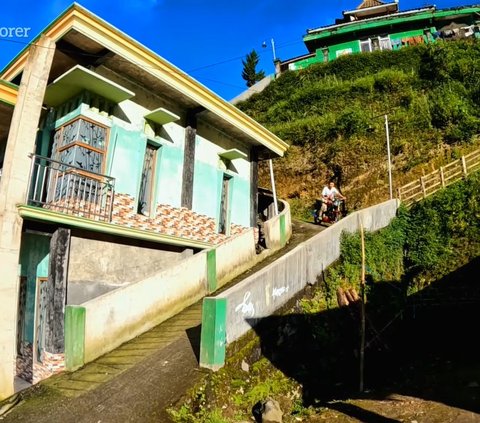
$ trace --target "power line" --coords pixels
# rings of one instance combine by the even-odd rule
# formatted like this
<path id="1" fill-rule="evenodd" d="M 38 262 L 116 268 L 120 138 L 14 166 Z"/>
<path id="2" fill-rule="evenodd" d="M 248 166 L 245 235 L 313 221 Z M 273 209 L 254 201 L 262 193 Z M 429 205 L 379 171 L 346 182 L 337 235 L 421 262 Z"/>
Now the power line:
<path id="1" fill-rule="evenodd" d="M 217 66 L 239 60 L 243 59 L 246 55 L 241 55 L 222 60 L 208 64 L 184 71 L 189 73 Z M 26 45 L 34 45 L 38 47 L 46 48 L 51 49 L 55 49 L 55 47 L 39 46 L 38 44 L 34 43 L 25 42 L 3 38 L 0 38 L 0 41 L 9 42 L 17 44 Z M 81 55 L 99 58 L 103 56 L 95 53 L 79 52 L 77 51 L 73 52 L 67 49 L 61 49 L 65 52 L 70 52 Z M 276 46 L 277 49 L 281 49 L 292 45 L 297 44 L 304 41 L 295 40 L 282 43 Z M 142 65 L 140 66 L 146 69 L 157 69 L 156 67 L 150 66 Z M 260 51 L 260 54 L 266 54 L 266 52 Z M 126 59 L 121 58 L 119 59 L 127 61 Z"/>

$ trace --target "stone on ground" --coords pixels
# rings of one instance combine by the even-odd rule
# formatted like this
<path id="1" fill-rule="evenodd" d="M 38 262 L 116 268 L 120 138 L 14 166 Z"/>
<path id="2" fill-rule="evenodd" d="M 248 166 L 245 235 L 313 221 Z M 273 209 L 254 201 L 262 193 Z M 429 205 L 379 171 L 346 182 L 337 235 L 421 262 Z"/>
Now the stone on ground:
<path id="1" fill-rule="evenodd" d="M 263 404 L 262 419 L 262 423 L 282 423 L 283 412 L 280 408 L 279 403 L 275 400 L 271 399 L 267 399 Z"/>

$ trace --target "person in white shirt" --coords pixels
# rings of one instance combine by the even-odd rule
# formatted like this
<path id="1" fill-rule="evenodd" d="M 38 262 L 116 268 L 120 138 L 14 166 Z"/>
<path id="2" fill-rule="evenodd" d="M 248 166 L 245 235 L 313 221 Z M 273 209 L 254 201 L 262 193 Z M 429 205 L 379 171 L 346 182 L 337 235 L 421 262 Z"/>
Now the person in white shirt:
<path id="1" fill-rule="evenodd" d="M 321 213 L 323 213 L 327 211 L 328 204 L 335 204 L 335 200 L 345 200 L 346 198 L 347 197 L 343 196 L 335 186 L 335 183 L 332 181 L 330 181 L 327 186 L 324 187 L 322 191 L 322 202 Z"/>

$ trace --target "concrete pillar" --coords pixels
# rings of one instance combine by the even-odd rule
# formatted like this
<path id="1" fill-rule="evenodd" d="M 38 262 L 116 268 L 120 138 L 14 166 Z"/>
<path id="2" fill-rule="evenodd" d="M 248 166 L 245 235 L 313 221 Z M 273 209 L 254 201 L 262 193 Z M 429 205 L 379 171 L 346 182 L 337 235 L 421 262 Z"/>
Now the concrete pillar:
<path id="1" fill-rule="evenodd" d="M 49 272 L 47 290 L 48 303 L 47 307 L 45 331 L 45 350 L 51 353 L 58 354 L 64 352 L 64 329 L 67 280 L 70 246 L 71 230 L 64 228 L 58 228 L 54 233 L 50 242 L 50 251 Z"/>
<path id="2" fill-rule="evenodd" d="M 1 266 L 0 281 L 0 400 L 13 394 L 14 388 L 13 383 L 14 379 L 16 351 L 16 332 L 18 299 L 19 259 L 22 225 L 22 220 L 17 212 L 16 205 L 25 201 L 31 164 L 31 160 L 27 155 L 34 152 L 36 135 L 46 86 L 55 50 L 55 43 L 43 35 L 36 43 L 30 47 L 29 55 L 23 73 L 16 104 L 12 118 L 4 160 L 4 166 L 0 186 L 0 262 Z"/>
<path id="3" fill-rule="evenodd" d="M 250 154 L 250 204 L 250 227 L 257 227 L 258 205 L 258 147 L 252 147 Z"/>
<path id="4" fill-rule="evenodd" d="M 193 204 L 193 191 L 194 175 L 195 157 L 196 131 L 197 124 L 196 113 L 190 110 L 187 114 L 187 126 L 185 130 L 184 157 L 182 180 L 181 206 L 191 209 Z"/>
<path id="5" fill-rule="evenodd" d="M 225 365 L 226 343 L 226 322 L 227 298 L 207 297 L 203 299 L 202 314 L 200 357 L 199 363 L 201 367 L 207 368 L 216 371 Z"/>

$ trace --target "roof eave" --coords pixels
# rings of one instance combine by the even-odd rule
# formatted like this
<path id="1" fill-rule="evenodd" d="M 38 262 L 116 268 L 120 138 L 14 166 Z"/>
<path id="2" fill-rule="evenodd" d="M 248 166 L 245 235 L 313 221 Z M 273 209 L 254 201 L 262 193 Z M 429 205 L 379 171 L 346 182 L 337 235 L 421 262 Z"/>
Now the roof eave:
<path id="1" fill-rule="evenodd" d="M 45 29 L 42 33 L 56 41 L 71 29 L 77 30 L 122 57 L 141 67 L 163 82 L 218 116 L 244 133 L 253 140 L 279 155 L 282 156 L 288 147 L 286 143 L 255 121 L 197 81 L 152 51 L 78 4 L 74 3 Z M 28 48 L 24 48 L 16 57 L 2 72 L 1 77 L 7 80 L 11 80 L 23 70 L 28 56 Z M 32 42 L 38 41 L 39 35 Z"/>
<path id="2" fill-rule="evenodd" d="M 6 81 L 0 80 L 0 101 L 9 105 L 14 106 L 16 103 L 18 92 L 18 86 L 15 85 Z"/>

